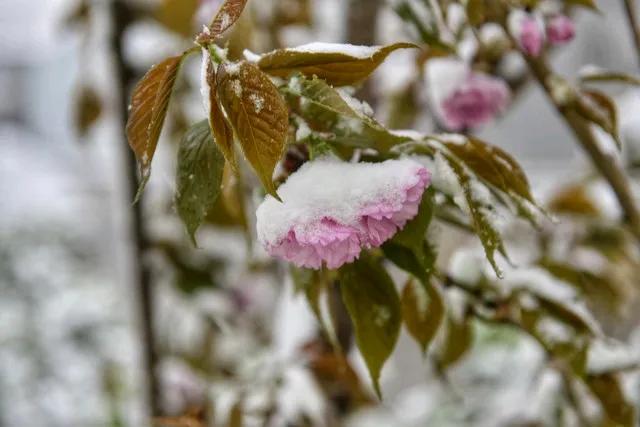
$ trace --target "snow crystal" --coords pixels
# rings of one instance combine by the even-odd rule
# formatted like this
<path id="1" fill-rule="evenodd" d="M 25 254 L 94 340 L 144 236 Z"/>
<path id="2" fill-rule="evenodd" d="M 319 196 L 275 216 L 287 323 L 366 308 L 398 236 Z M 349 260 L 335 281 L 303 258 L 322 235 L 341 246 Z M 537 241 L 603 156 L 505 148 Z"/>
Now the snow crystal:
<path id="1" fill-rule="evenodd" d="M 374 111 L 368 103 L 359 100 L 354 97 L 350 94 L 348 89 L 344 88 L 338 88 L 337 90 L 340 95 L 343 99 L 348 104 L 350 108 L 356 112 L 366 116 L 370 117 L 374 115 Z"/>
<path id="2" fill-rule="evenodd" d="M 239 80 L 234 80 L 230 82 L 231 86 L 231 87 L 234 93 L 237 97 L 241 97 L 243 93 L 243 89 L 241 84 Z"/>
<path id="3" fill-rule="evenodd" d="M 256 63 L 261 59 L 261 55 L 255 53 L 248 49 L 243 50 L 243 55 L 246 60 L 250 62 Z"/>
<path id="4" fill-rule="evenodd" d="M 308 53 L 320 53 L 329 54 L 334 53 L 342 54 L 359 59 L 367 59 L 372 57 L 381 47 L 379 46 L 359 46 L 348 44 L 315 42 L 292 48 L 285 49 L 287 52 Z"/>
<path id="5" fill-rule="evenodd" d="M 231 24 L 232 20 L 231 16 L 227 13 L 223 13 L 220 17 L 219 21 L 220 23 L 220 27 L 221 29 L 225 29 L 229 27 Z"/>
<path id="6" fill-rule="evenodd" d="M 348 226 L 357 226 L 360 219 L 363 208 L 373 200 L 384 200 L 391 205 L 402 205 L 406 194 L 406 183 L 415 179 L 416 162 L 410 159 L 390 160 L 378 164 L 364 163 L 347 163 L 330 158 L 325 158 L 304 164 L 295 174 L 295 180 L 290 179 L 278 188 L 278 193 L 284 204 L 269 195 L 258 209 L 256 214 L 261 225 L 258 230 L 258 237 L 261 243 L 281 241 L 291 229 L 291 224 L 319 224 L 323 218 L 330 217 L 339 223 Z"/>
<path id="7" fill-rule="evenodd" d="M 251 93 L 253 94 L 250 94 L 249 99 L 252 103 L 255 111 L 258 114 L 263 110 L 265 102 L 264 98 L 256 94 Z"/>
<path id="8" fill-rule="evenodd" d="M 241 63 L 232 63 L 225 65 L 225 72 L 230 76 L 236 76 L 240 71 L 241 67 Z"/>

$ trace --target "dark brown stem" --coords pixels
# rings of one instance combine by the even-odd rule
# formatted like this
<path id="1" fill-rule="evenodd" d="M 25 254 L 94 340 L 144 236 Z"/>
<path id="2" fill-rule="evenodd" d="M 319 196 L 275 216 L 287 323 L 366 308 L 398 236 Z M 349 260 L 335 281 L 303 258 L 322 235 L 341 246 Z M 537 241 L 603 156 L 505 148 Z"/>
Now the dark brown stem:
<path id="1" fill-rule="evenodd" d="M 146 375 L 147 387 L 147 398 L 148 406 L 152 416 L 160 415 L 159 386 L 156 370 L 158 359 L 156 343 L 153 325 L 153 293 L 150 268 L 145 261 L 145 256 L 149 245 L 143 222 L 143 204 L 140 202 L 127 209 L 130 214 L 129 227 L 129 236 L 133 246 L 133 260 L 131 268 L 138 302 L 143 356 L 143 364 Z M 133 152 L 127 145 L 124 131 L 128 116 L 128 109 L 129 89 L 135 80 L 135 73 L 126 63 L 124 58 L 123 37 L 125 30 L 134 18 L 134 12 L 125 0 L 114 0 L 112 4 L 112 11 L 113 27 L 110 41 L 115 63 L 117 99 L 120 109 L 119 127 L 122 135 L 121 144 L 124 158 L 123 163 L 127 179 L 126 198 L 128 207 L 136 194 L 139 181 L 138 177 L 136 160 Z"/>
<path id="2" fill-rule="evenodd" d="M 347 25 L 347 33 L 346 38 L 347 42 L 356 45 L 364 45 L 369 46 L 377 44 L 375 39 L 377 18 L 383 2 L 382 0 L 350 0 L 349 5 Z M 370 81 L 367 81 L 363 86 L 358 95 L 362 99 L 370 104 L 375 110 L 375 98 Z"/>
<path id="3" fill-rule="evenodd" d="M 636 51 L 636 55 L 638 60 L 638 65 L 640 65 L 640 23 L 638 19 L 638 10 L 636 5 L 635 0 L 624 0 L 626 12 L 627 17 L 632 34 L 635 47 Z"/>

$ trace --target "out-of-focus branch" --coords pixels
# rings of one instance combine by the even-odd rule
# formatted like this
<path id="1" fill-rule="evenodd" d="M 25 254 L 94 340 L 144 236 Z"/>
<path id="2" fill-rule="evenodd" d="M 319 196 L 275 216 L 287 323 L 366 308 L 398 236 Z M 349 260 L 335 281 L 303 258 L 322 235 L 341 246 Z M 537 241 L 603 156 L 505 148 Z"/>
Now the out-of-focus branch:
<path id="1" fill-rule="evenodd" d="M 356 45 L 363 45 L 370 46 L 376 44 L 376 31 L 378 14 L 383 3 L 383 0 L 350 0 L 348 8 L 347 29 L 346 39 L 348 43 Z M 366 82 L 360 91 L 359 96 L 375 108 L 375 99 L 371 84 L 370 82 Z"/>
<path id="2" fill-rule="evenodd" d="M 591 128 L 591 123 L 582 117 L 570 106 L 561 105 L 558 100 L 554 98 L 554 92 L 553 83 L 555 75 L 548 64 L 545 54 L 538 57 L 523 55 L 533 76 L 545 93 L 556 111 L 572 131 L 577 141 L 591 159 L 593 164 L 612 189 L 624 213 L 625 219 L 636 239 L 640 241 L 640 211 L 632 192 L 629 179 L 620 162 L 608 153 L 602 150 Z M 511 35 L 506 22 L 506 16 L 507 12 L 503 10 L 504 14 L 501 24 L 506 34 L 510 36 L 515 47 L 518 45 Z"/>
<path id="3" fill-rule="evenodd" d="M 160 415 L 159 392 L 159 385 L 156 373 L 158 359 L 155 336 L 153 325 L 153 295 L 150 269 L 144 260 L 149 245 L 143 222 L 142 202 L 132 205 L 129 210 L 130 214 L 129 229 L 133 250 L 132 274 L 137 294 L 141 329 L 141 348 L 143 352 L 143 363 L 147 384 L 147 398 L 148 406 L 152 416 Z M 113 0 L 112 7 L 113 26 L 110 43 L 115 64 L 117 98 L 120 109 L 120 115 L 119 126 L 122 131 L 123 169 L 126 174 L 128 187 L 125 192 L 128 206 L 136 193 L 138 185 L 137 166 L 133 151 L 128 148 L 124 131 L 128 117 L 128 91 L 135 79 L 135 74 L 126 63 L 124 57 L 124 34 L 127 27 L 135 18 L 135 12 L 130 6 L 128 0 Z"/>
<path id="4" fill-rule="evenodd" d="M 640 66 L 640 23 L 638 19 L 638 9 L 635 0 L 624 0 L 625 7 L 626 13 L 636 50 L 636 54 L 638 62 Z"/>

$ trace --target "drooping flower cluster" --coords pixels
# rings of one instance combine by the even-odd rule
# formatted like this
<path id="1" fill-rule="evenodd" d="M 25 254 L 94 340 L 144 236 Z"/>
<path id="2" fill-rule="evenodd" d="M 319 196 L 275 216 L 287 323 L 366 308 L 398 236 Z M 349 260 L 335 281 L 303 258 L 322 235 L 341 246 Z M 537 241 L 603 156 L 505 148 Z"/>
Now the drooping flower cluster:
<path id="1" fill-rule="evenodd" d="M 269 254 L 291 262 L 300 267 L 319 269 L 324 264 L 329 268 L 334 269 L 357 259 L 362 250 L 379 246 L 389 239 L 410 220 L 416 216 L 425 189 L 430 181 L 430 174 L 425 167 L 410 159 L 388 160 L 382 163 L 347 163 L 331 159 L 323 159 L 307 163 L 287 180 L 277 191 L 283 203 L 268 195 L 257 211 L 257 225 L 258 239 Z"/>
<path id="2" fill-rule="evenodd" d="M 510 100 L 510 91 L 506 83 L 501 79 L 483 73 L 472 71 L 465 62 L 453 59 L 434 59 L 428 62 L 427 71 L 427 84 L 433 110 L 442 125 L 451 131 L 459 131 L 471 128 L 476 128 L 488 123 L 505 110 Z"/>

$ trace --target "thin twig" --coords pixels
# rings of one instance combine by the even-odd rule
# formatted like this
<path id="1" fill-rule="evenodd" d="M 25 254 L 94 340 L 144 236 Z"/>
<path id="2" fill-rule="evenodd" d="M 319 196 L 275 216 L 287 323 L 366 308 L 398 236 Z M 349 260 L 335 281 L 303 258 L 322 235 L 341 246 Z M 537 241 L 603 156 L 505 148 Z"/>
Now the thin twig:
<path id="1" fill-rule="evenodd" d="M 638 61 L 638 65 L 640 65 L 640 23 L 638 20 L 638 12 L 635 0 L 624 0 L 627 18 L 629 23 L 630 30 L 631 30 L 636 50 L 636 54 Z"/>
<path id="2" fill-rule="evenodd" d="M 545 93 L 556 111 L 572 131 L 577 141 L 591 159 L 593 164 L 612 189 L 622 209 L 626 221 L 635 237 L 640 241 L 640 210 L 633 195 L 628 177 L 621 163 L 615 157 L 601 149 L 595 135 L 592 131 L 590 122 L 580 116 L 573 108 L 561 105 L 553 98 L 552 78 L 556 75 L 551 71 L 544 54 L 535 58 L 529 55 L 523 54 L 531 73 Z M 502 27 L 507 35 L 512 38 L 513 45 L 518 45 L 507 28 L 506 13 L 501 22 Z"/>
<path id="3" fill-rule="evenodd" d="M 159 392 L 159 386 L 156 370 L 158 359 L 155 336 L 153 326 L 153 296 L 150 267 L 143 261 L 149 245 L 143 222 L 142 202 L 130 207 L 131 216 L 129 227 L 130 237 L 133 244 L 133 251 L 132 274 L 135 281 L 135 286 L 140 314 L 143 363 L 147 385 L 147 404 L 152 417 L 160 415 Z M 122 138 L 124 161 L 123 168 L 127 176 L 128 187 L 125 192 L 129 206 L 131 201 L 137 191 L 138 181 L 136 160 L 133 151 L 126 147 L 126 138 L 124 131 L 128 115 L 128 89 L 135 79 L 135 75 L 125 61 L 124 56 L 124 34 L 127 27 L 134 20 L 135 12 L 125 0 L 113 0 L 112 7 L 113 28 L 110 42 L 116 67 L 117 97 L 120 109 L 119 125 L 122 130 Z"/>

